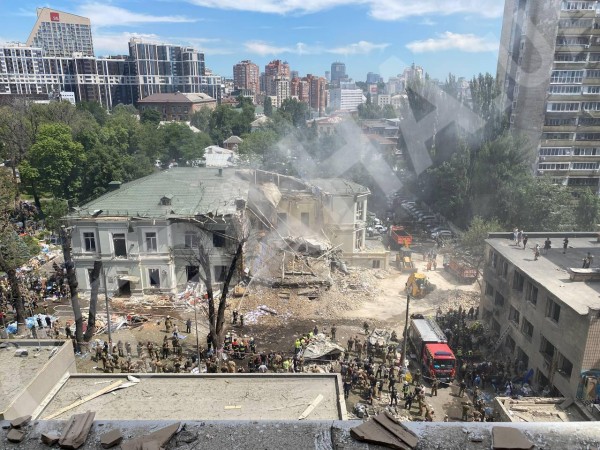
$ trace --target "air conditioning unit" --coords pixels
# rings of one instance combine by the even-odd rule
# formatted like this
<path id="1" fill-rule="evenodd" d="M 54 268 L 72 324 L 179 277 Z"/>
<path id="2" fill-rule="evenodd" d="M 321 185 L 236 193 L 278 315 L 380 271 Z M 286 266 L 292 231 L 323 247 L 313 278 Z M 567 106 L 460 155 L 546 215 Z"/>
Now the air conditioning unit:
<path id="1" fill-rule="evenodd" d="M 546 159 L 546 157 L 540 157 L 539 160 L 541 161 L 545 161 Z"/>

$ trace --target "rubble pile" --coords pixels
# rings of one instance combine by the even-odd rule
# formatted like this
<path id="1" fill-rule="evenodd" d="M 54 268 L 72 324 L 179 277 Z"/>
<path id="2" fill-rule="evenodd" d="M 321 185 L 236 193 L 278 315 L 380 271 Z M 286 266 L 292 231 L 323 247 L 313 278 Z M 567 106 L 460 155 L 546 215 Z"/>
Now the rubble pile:
<path id="1" fill-rule="evenodd" d="M 334 283 L 327 295 L 327 300 L 328 310 L 323 312 L 322 316 L 329 317 L 336 317 L 341 311 L 349 311 L 357 309 L 361 307 L 365 300 L 370 299 L 381 293 L 377 287 L 379 279 L 387 278 L 388 274 L 385 270 L 354 269 L 350 270 L 348 276 L 336 271 L 333 277 Z"/>
<path id="2" fill-rule="evenodd" d="M 480 302 L 480 295 L 478 292 L 474 292 L 459 290 L 436 290 L 427 295 L 427 300 L 437 307 L 441 308 L 444 313 L 453 310 L 458 310 L 461 306 L 463 310 L 468 310 L 472 307 L 476 308 Z"/>

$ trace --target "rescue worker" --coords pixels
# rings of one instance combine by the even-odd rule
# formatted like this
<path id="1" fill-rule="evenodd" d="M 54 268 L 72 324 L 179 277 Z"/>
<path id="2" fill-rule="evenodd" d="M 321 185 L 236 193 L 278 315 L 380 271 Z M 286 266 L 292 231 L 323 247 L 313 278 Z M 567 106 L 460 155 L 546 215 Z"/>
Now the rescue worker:
<path id="1" fill-rule="evenodd" d="M 460 383 L 460 389 L 458 395 L 459 397 L 463 397 L 467 386 L 465 380 L 463 379 Z"/>
<path id="2" fill-rule="evenodd" d="M 397 390 L 394 388 L 393 387 L 390 393 L 390 405 L 391 407 L 394 403 L 397 407 L 398 401 Z"/>
<path id="3" fill-rule="evenodd" d="M 417 385 L 418 385 L 421 377 L 421 370 L 419 369 L 418 368 L 414 375 L 413 379 L 413 383 Z"/>
<path id="4" fill-rule="evenodd" d="M 331 340 L 334 341 L 336 340 L 336 333 L 337 329 L 335 324 L 333 324 L 331 328 Z"/>
<path id="5" fill-rule="evenodd" d="M 462 419 L 463 421 L 467 421 L 469 420 L 469 416 L 471 403 L 468 401 L 466 402 L 462 402 Z"/>
<path id="6" fill-rule="evenodd" d="M 438 391 L 439 381 L 438 379 L 434 377 L 431 383 L 431 396 L 436 396 L 438 395 Z"/>
<path id="7" fill-rule="evenodd" d="M 433 422 L 434 410 L 433 408 L 430 404 L 428 409 L 427 407 L 425 418 L 425 421 L 429 422 Z"/>
<path id="8" fill-rule="evenodd" d="M 300 351 L 301 346 L 301 342 L 300 339 L 296 338 L 294 345 L 295 347 L 295 354 L 298 354 Z"/>
<path id="9" fill-rule="evenodd" d="M 404 381 L 402 389 L 403 395 L 403 399 L 407 400 L 406 399 L 409 394 L 410 386 L 408 382 L 406 381 Z"/>
<path id="10" fill-rule="evenodd" d="M 352 352 L 354 344 L 354 341 L 351 335 L 347 342 L 348 347 L 348 353 Z"/>

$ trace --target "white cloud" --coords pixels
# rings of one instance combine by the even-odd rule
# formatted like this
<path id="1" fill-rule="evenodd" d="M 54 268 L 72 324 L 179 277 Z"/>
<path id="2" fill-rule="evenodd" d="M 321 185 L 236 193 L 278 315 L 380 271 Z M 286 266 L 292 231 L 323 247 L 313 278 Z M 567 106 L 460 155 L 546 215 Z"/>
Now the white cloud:
<path id="1" fill-rule="evenodd" d="M 328 50 L 329 53 L 340 54 L 345 55 L 364 54 L 368 54 L 376 50 L 382 51 L 391 44 L 385 43 L 377 44 L 366 41 L 359 41 L 359 42 L 350 44 L 345 46 L 338 47 Z"/>
<path id="2" fill-rule="evenodd" d="M 299 55 L 310 55 L 328 53 L 344 55 L 368 54 L 376 50 L 383 50 L 390 45 L 386 43 L 377 44 L 366 41 L 362 41 L 334 48 L 326 48 L 320 45 L 312 45 L 299 42 L 292 46 L 276 46 L 259 40 L 245 42 L 244 45 L 247 51 L 263 56 L 287 53 L 291 53 Z"/>
<path id="3" fill-rule="evenodd" d="M 407 19 L 405 18 L 431 15 L 442 16 L 454 14 L 463 14 L 467 13 L 488 18 L 494 18 L 501 17 L 503 12 L 503 2 L 496 0 L 446 0 L 442 3 L 438 0 L 307 0 L 254 0 L 250 1 L 230 0 L 187 0 L 193 4 L 205 7 L 221 9 L 238 10 L 277 14 L 302 13 L 312 13 L 332 8 L 337 6 L 360 5 L 367 7 L 371 16 L 376 19 L 385 21 Z"/>
<path id="4" fill-rule="evenodd" d="M 471 53 L 490 52 L 497 51 L 499 47 L 499 42 L 489 37 L 483 37 L 472 34 L 458 34 L 447 31 L 436 38 L 432 38 L 424 40 L 414 41 L 407 44 L 406 47 L 414 53 L 437 52 L 439 51 L 454 50 Z"/>
<path id="5" fill-rule="evenodd" d="M 280 47 L 269 44 L 263 41 L 249 41 L 244 43 L 244 46 L 249 52 L 263 56 L 285 53 L 290 53 L 293 49 L 289 47 Z"/>
<path id="6" fill-rule="evenodd" d="M 92 2 L 80 5 L 76 12 L 82 15 L 90 18 L 92 25 L 96 28 L 116 26 L 141 24 L 148 23 L 175 23 L 194 22 L 195 20 L 180 16 L 159 16 L 135 12 L 119 7 L 100 3 Z"/>

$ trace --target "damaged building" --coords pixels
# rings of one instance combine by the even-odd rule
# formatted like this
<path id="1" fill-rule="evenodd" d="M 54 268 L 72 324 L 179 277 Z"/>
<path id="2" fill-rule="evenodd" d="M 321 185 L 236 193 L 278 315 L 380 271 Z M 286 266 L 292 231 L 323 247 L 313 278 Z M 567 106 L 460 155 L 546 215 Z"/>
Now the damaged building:
<path id="1" fill-rule="evenodd" d="M 308 274 L 320 280 L 328 279 L 331 259 L 338 260 L 342 267 L 347 264 L 365 267 L 386 268 L 388 254 L 381 244 L 366 243 L 365 236 L 368 189 L 355 183 L 340 179 L 320 179 L 307 181 L 270 172 L 247 170 L 175 167 L 123 185 L 113 182 L 108 193 L 72 211 L 68 218 L 71 231 L 73 254 L 79 286 L 82 291 L 90 291 L 92 271 L 96 261 L 102 261 L 103 274 L 100 278 L 100 288 L 123 295 L 133 294 L 175 293 L 204 274 L 201 264 L 209 265 L 209 278 L 216 289 L 225 279 L 234 253 L 239 243 L 244 240 L 244 255 L 236 273 L 236 279 L 244 271 L 275 283 L 274 273 L 279 274 L 283 259 L 288 258 L 296 268 L 293 273 Z M 313 268 L 307 268 L 304 259 L 311 257 Z M 208 263 L 204 260 L 201 255 L 208 255 Z"/>

